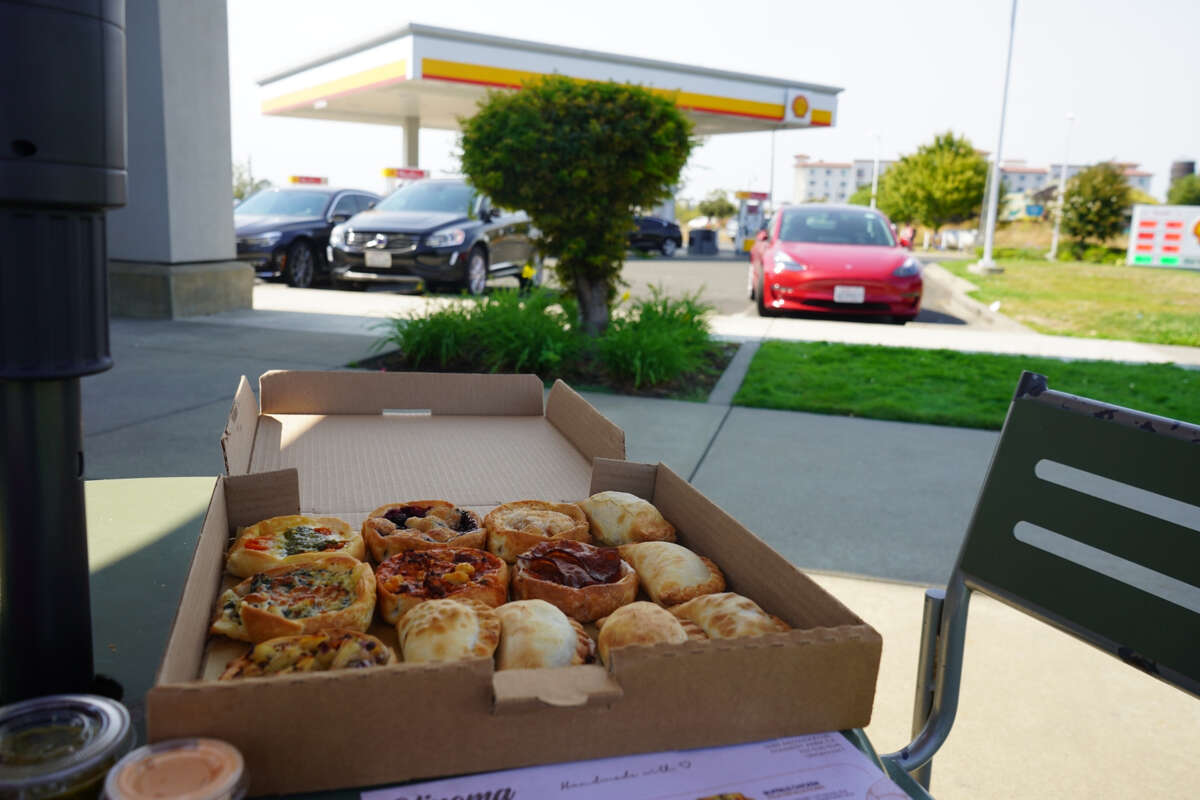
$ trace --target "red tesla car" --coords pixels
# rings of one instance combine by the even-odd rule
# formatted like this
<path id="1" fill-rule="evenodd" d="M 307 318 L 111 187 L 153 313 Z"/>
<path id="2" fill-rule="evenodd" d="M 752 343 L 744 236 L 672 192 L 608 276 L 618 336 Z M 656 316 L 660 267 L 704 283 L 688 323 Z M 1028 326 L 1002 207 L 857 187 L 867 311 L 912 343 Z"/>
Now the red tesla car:
<path id="1" fill-rule="evenodd" d="M 773 216 L 751 250 L 748 280 L 750 298 L 756 300 L 759 316 L 770 316 L 783 311 L 827 312 L 836 314 L 889 316 L 892 321 L 904 323 L 918 316 L 923 286 L 920 263 L 895 239 L 890 222 L 880 212 L 857 206 L 810 204 L 781 207 Z"/>

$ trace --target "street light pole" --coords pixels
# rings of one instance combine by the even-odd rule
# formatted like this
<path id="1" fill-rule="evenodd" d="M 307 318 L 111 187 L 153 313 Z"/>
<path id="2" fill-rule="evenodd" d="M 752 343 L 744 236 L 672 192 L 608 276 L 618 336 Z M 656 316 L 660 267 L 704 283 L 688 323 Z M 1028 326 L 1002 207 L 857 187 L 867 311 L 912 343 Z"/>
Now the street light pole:
<path id="1" fill-rule="evenodd" d="M 876 132 L 871 134 L 875 140 L 875 145 L 872 176 L 870 204 L 870 208 L 875 209 L 876 205 L 878 178 L 880 155 L 880 134 Z"/>
<path id="2" fill-rule="evenodd" d="M 1051 247 L 1047 257 L 1050 261 L 1056 260 L 1059 239 L 1060 229 L 1064 208 L 1071 131 L 1075 116 L 1069 112 L 1066 116 L 1067 130 L 1065 142 L 1063 163 L 1061 169 L 1057 197 L 1057 211 L 1053 230 Z"/>
<path id="3" fill-rule="evenodd" d="M 969 268 L 973 272 L 984 273 L 1003 272 L 1002 268 L 997 267 L 992 257 L 1000 180 L 999 171 L 1002 155 L 1002 148 L 1007 98 L 1011 69 L 1012 52 L 1017 8 L 1017 0 L 1012 0 L 1010 30 L 999 128 L 996 147 L 991 174 L 991 180 L 986 211 L 987 217 L 983 256 L 980 261 Z"/>

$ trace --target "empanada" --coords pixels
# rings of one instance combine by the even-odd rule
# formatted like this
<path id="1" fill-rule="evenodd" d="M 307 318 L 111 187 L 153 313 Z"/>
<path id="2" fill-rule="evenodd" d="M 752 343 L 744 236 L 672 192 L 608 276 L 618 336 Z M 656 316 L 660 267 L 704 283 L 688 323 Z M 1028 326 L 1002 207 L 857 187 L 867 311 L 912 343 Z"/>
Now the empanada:
<path id="1" fill-rule="evenodd" d="M 576 665 L 592 661 L 595 645 L 579 623 L 568 617 L 556 607 L 542 600 L 535 599 L 510 602 L 494 610 L 501 621 L 501 638 L 496 654 L 497 669 L 544 668 Z"/>
<path id="2" fill-rule="evenodd" d="M 679 644 L 688 640 L 688 635 L 678 619 L 665 609 L 653 603 L 639 601 L 619 608 L 604 620 L 599 632 L 597 646 L 599 657 L 605 664 L 609 664 L 609 654 L 611 650 L 630 645 L 666 643 Z"/>
<path id="3" fill-rule="evenodd" d="M 669 609 L 674 616 L 692 621 L 701 627 L 708 637 L 715 639 L 750 637 L 789 630 L 789 626 L 780 619 L 763 611 L 754 601 L 736 593 L 726 592 L 701 596 Z"/>
<path id="4" fill-rule="evenodd" d="M 501 622 L 492 608 L 476 601 L 446 598 L 425 601 L 409 609 L 400 619 L 396 626 L 402 658 L 406 662 L 445 662 L 477 657 L 492 657 L 498 644 L 501 630 Z"/>
<path id="5" fill-rule="evenodd" d="M 620 546 L 619 551 L 622 558 L 629 562 L 637 574 L 641 587 L 653 601 L 665 606 L 672 606 L 702 595 L 722 591 L 725 587 L 724 576 L 714 562 L 689 550 L 681 545 L 669 542 L 643 542 Z"/>
<path id="6" fill-rule="evenodd" d="M 595 494 L 578 503 L 589 520 L 592 536 L 600 544 L 611 546 L 647 541 L 675 541 L 675 529 L 651 503 L 630 493 L 615 491 L 606 491 Z"/>

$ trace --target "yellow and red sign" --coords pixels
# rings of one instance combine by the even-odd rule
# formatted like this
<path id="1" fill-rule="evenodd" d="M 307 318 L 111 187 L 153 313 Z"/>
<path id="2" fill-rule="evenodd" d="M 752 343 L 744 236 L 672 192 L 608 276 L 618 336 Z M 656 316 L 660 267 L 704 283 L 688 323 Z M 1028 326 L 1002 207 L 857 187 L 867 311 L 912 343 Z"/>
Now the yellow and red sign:
<path id="1" fill-rule="evenodd" d="M 406 167 L 385 167 L 383 170 L 383 176 L 389 178 L 412 180 L 428 177 L 429 172 L 425 169 Z"/>
<path id="2" fill-rule="evenodd" d="M 291 184 L 317 185 L 324 185 L 328 183 L 328 179 L 324 177 L 297 175 L 293 175 L 288 178 Z"/>

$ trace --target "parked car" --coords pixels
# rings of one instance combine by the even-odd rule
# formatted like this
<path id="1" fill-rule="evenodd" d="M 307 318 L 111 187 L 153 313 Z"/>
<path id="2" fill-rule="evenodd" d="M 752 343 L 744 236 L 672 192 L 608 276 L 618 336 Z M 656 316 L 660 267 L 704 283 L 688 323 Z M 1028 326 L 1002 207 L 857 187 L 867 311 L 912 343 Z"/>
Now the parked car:
<path id="1" fill-rule="evenodd" d="M 682 233 L 679 226 L 675 223 L 658 217 L 648 216 L 635 216 L 636 229 L 629 234 L 629 248 L 644 252 L 653 251 L 659 251 L 665 256 L 673 256 L 683 243 Z"/>
<path id="2" fill-rule="evenodd" d="M 877 211 L 855 206 L 807 205 L 781 207 L 771 218 L 751 249 L 748 276 L 749 297 L 757 302 L 758 315 L 769 316 L 787 310 L 857 315 L 889 315 L 892 321 L 905 323 L 919 314 L 923 285 L 920 263 L 899 244 L 886 217 Z"/>
<path id="3" fill-rule="evenodd" d="M 263 189 L 234 207 L 237 259 L 252 264 L 260 276 L 269 277 L 282 275 L 291 286 L 309 287 L 317 276 L 327 276 L 329 264 L 324 256 L 331 230 L 335 225 L 372 206 L 379 200 L 379 196 L 368 191 L 306 186 Z"/>
<path id="4" fill-rule="evenodd" d="M 374 209 L 359 214 L 333 229 L 327 254 L 335 283 L 384 282 L 431 288 L 457 285 L 473 295 L 482 294 L 490 278 L 515 275 L 523 286 L 541 283 L 542 271 L 536 251 L 534 231 L 527 213 L 496 208 L 490 200 L 461 179 L 424 179 L 406 185 L 379 202 Z"/>

